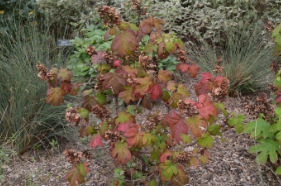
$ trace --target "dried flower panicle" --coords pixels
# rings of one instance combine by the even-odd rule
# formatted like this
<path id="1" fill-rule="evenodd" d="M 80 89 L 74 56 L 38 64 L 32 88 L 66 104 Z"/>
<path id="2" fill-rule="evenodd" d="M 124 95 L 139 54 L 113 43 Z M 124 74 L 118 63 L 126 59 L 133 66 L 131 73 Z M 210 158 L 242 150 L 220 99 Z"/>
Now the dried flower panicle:
<path id="1" fill-rule="evenodd" d="M 266 23 L 265 21 L 264 29 L 268 32 L 272 32 L 274 28 L 273 24 L 269 21 L 267 21 Z"/>
<path id="2" fill-rule="evenodd" d="M 248 112 L 251 117 L 251 118 L 255 119 L 258 118 L 260 113 L 264 114 L 264 118 L 266 121 L 270 121 L 270 117 L 271 118 L 275 117 L 274 106 L 273 108 L 272 101 L 268 99 L 267 100 L 267 95 L 264 93 L 260 93 L 254 100 L 249 98 L 249 96 L 245 97 L 243 101 L 243 105 L 246 111 L 247 112 Z"/>
<path id="3" fill-rule="evenodd" d="M 113 54 L 112 51 L 108 52 L 105 50 L 103 54 L 103 57 L 108 65 L 112 65 L 114 62 L 116 58 Z"/>
<path id="4" fill-rule="evenodd" d="M 127 84 L 127 86 L 132 86 L 132 87 L 136 85 L 137 83 L 137 78 L 136 80 L 134 73 L 133 75 L 129 74 L 126 75 L 127 80 L 126 78 Z"/>
<path id="5" fill-rule="evenodd" d="M 47 68 L 46 69 L 44 65 L 40 64 L 41 65 L 36 65 L 36 66 L 38 69 L 38 77 L 42 80 L 46 80 L 47 82 L 50 81 L 54 80 L 54 76 L 52 75 L 55 75 L 51 72 L 48 73 L 48 69 Z"/>
<path id="6" fill-rule="evenodd" d="M 223 78 L 223 79 L 219 81 L 216 85 L 213 86 L 212 91 L 212 95 L 213 101 L 217 102 L 221 102 L 225 101 L 225 97 L 228 95 L 229 85 L 229 80 L 227 78 Z"/>
<path id="7" fill-rule="evenodd" d="M 82 153 L 80 152 L 76 152 L 72 149 L 64 149 L 66 150 L 62 153 L 64 154 L 67 161 L 75 165 L 79 164 L 81 160 L 82 156 Z"/>
<path id="8" fill-rule="evenodd" d="M 198 111 L 196 107 L 188 100 L 182 101 L 184 100 L 179 100 L 177 104 L 181 114 L 185 114 L 189 117 L 191 117 L 199 113 L 198 112 Z"/>
<path id="9" fill-rule="evenodd" d="M 279 64 L 274 61 L 272 61 L 272 64 L 270 66 L 271 71 L 273 71 L 275 75 L 277 74 L 280 69 L 280 64 Z"/>
<path id="10" fill-rule="evenodd" d="M 95 52 L 95 47 L 93 46 L 88 45 L 86 49 L 86 50 L 89 55 L 93 55 Z"/>
<path id="11" fill-rule="evenodd" d="M 154 59 L 149 56 L 146 56 L 142 54 L 142 55 L 139 56 L 139 60 L 140 64 L 141 64 L 148 74 L 154 74 L 156 71 L 157 66 L 156 65 L 153 60 Z M 157 61 L 157 59 L 154 60 Z"/>
<path id="12" fill-rule="evenodd" d="M 148 123 L 146 125 L 145 123 L 145 128 L 147 132 L 149 132 L 155 129 L 156 125 L 162 120 L 163 116 L 159 113 L 152 113 L 148 119 Z"/>
<path id="13" fill-rule="evenodd" d="M 65 120 L 68 122 L 77 122 L 80 117 L 80 115 L 74 108 L 70 107 L 70 108 L 66 110 L 65 116 Z"/>
<path id="14" fill-rule="evenodd" d="M 119 14 L 118 13 L 114 8 L 109 8 L 111 7 L 105 5 L 103 6 L 99 6 L 98 8 L 98 12 L 100 16 L 100 17 L 103 21 L 104 25 L 106 25 L 110 27 L 111 28 L 115 26 L 113 25 L 117 25 L 117 26 L 121 25 L 122 20 L 121 19 L 121 15 Z"/>
<path id="15" fill-rule="evenodd" d="M 217 61 L 216 62 L 217 65 L 216 65 L 214 70 L 213 71 L 218 74 L 218 73 L 222 73 L 222 68 L 223 70 L 222 63 L 222 58 L 219 56 Z"/>
<path id="16" fill-rule="evenodd" d="M 104 80 L 104 75 L 102 74 L 98 74 L 96 77 L 96 78 L 98 81 L 99 82 L 95 84 L 94 87 L 95 90 L 99 90 L 102 86 L 102 84 Z"/>
<path id="17" fill-rule="evenodd" d="M 91 158 L 92 160 L 92 154 L 90 153 L 86 150 L 85 150 L 83 151 L 82 152 L 82 156 L 85 157 L 85 158 L 90 160 Z"/>
<path id="18" fill-rule="evenodd" d="M 122 139 L 121 136 L 120 132 L 118 131 L 112 132 L 114 131 L 109 130 L 105 131 L 105 138 L 104 136 L 105 140 L 109 140 L 109 141 L 114 143 L 115 142 L 120 141 Z"/>
<path id="19" fill-rule="evenodd" d="M 100 107 L 97 103 L 96 105 L 92 106 L 92 110 L 93 114 L 95 114 L 97 118 L 103 120 L 109 117 L 110 116 L 110 112 L 108 108 L 104 107 Z"/>
<path id="20" fill-rule="evenodd" d="M 178 49 L 177 52 L 177 56 L 178 56 L 177 60 L 183 63 L 185 63 L 186 61 L 190 61 L 189 60 L 185 55 L 186 53 L 187 52 L 181 49 Z"/>
<path id="21" fill-rule="evenodd" d="M 193 157 L 193 155 L 187 152 L 183 152 L 183 153 L 177 155 L 175 159 L 175 161 L 185 166 L 189 166 L 188 165 L 190 161 Z"/>

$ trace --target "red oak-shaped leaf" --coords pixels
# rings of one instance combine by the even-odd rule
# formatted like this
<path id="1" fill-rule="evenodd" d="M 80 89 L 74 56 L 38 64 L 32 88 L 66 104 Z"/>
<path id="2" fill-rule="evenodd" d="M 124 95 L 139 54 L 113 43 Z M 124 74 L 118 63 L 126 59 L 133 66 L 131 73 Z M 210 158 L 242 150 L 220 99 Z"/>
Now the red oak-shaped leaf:
<path id="1" fill-rule="evenodd" d="M 48 105 L 51 101 L 53 105 L 57 106 L 61 103 L 64 103 L 64 98 L 62 97 L 64 94 L 65 93 L 64 90 L 59 87 L 54 88 L 52 87 L 47 90 L 47 95 L 46 102 Z"/>
<path id="2" fill-rule="evenodd" d="M 209 120 L 209 115 L 216 116 L 214 117 L 218 116 L 218 111 L 214 104 L 213 103 L 210 99 L 211 98 L 207 95 L 199 95 L 199 103 L 197 105 L 198 111 L 199 113 L 204 119 Z"/>
<path id="3" fill-rule="evenodd" d="M 101 140 L 101 136 L 99 132 L 98 134 L 93 134 L 90 140 L 90 147 L 94 148 L 98 146 L 96 145 L 103 146 L 103 144 Z"/>
<path id="4" fill-rule="evenodd" d="M 117 130 L 121 132 L 126 132 L 126 131 L 136 125 L 130 121 L 128 121 L 124 123 L 118 125 L 118 129 Z"/>
<path id="5" fill-rule="evenodd" d="M 130 55 L 132 54 L 137 50 L 138 42 L 135 34 L 134 31 L 127 29 L 126 31 L 117 33 L 115 36 L 114 40 L 112 41 L 111 48 L 112 51 L 118 51 L 118 53 L 120 57 L 124 57 L 124 55 Z"/>
<path id="6" fill-rule="evenodd" d="M 162 95 L 162 89 L 160 85 L 158 84 L 155 84 L 151 85 L 149 90 L 147 92 L 148 94 L 151 93 L 151 98 L 155 100 L 156 99 L 161 95 Z"/>
<path id="7" fill-rule="evenodd" d="M 155 40 L 161 37 L 161 33 L 157 32 L 153 32 L 150 34 L 149 41 L 150 42 L 155 43 L 156 45 L 157 41 L 156 43 Z"/>
<path id="8" fill-rule="evenodd" d="M 157 51 L 157 47 L 158 49 L 157 45 L 151 42 L 148 42 L 144 47 L 143 52 L 152 53 L 153 51 Z"/>
<path id="9" fill-rule="evenodd" d="M 210 90 L 211 83 L 209 82 L 201 83 L 203 82 L 196 82 L 198 83 L 194 84 L 194 88 L 196 92 L 197 97 L 198 96 L 201 95 L 204 95 L 208 93 L 208 90 Z"/>
<path id="10" fill-rule="evenodd" d="M 200 71 L 200 67 L 199 67 L 193 63 L 194 64 L 192 64 L 189 66 L 188 73 L 190 73 L 190 77 L 193 78 L 195 78 L 198 74 L 199 69 Z"/>
<path id="11" fill-rule="evenodd" d="M 70 83 L 71 80 L 72 72 L 66 68 L 64 68 L 60 70 L 58 74 L 58 78 L 62 81 L 69 81 Z"/>
<path id="12" fill-rule="evenodd" d="M 160 160 L 159 158 L 160 163 L 164 163 L 168 158 L 168 157 L 172 157 L 174 153 L 174 151 L 167 149 L 166 149 L 161 153 L 160 154 Z"/>
<path id="13" fill-rule="evenodd" d="M 123 143 L 119 141 L 120 142 L 115 143 L 115 146 L 111 153 L 112 158 L 119 160 L 117 161 L 121 163 L 122 163 L 122 164 L 127 162 L 128 161 L 132 158 L 131 155 L 131 153 L 128 148 L 129 148 L 127 142 Z"/>
<path id="14" fill-rule="evenodd" d="M 153 84 L 151 77 L 145 77 L 143 78 L 137 78 L 137 83 L 140 84 L 136 86 L 136 88 L 135 93 L 139 93 L 142 97 L 149 89 L 151 84 Z"/>
<path id="15" fill-rule="evenodd" d="M 179 144 L 181 140 L 181 132 L 185 134 L 187 134 L 187 133 L 189 129 L 188 125 L 186 123 L 181 116 L 177 112 L 173 110 L 170 116 L 167 112 L 165 119 L 166 117 L 166 120 L 169 124 L 170 129 L 173 137 L 176 141 Z"/>
<path id="16" fill-rule="evenodd" d="M 177 168 L 175 164 L 171 164 L 173 163 L 169 160 L 167 160 L 163 163 L 160 163 L 159 167 L 160 169 L 160 177 L 162 182 L 170 181 L 172 177 L 178 174 L 178 172 Z"/>
<path id="17" fill-rule="evenodd" d="M 82 103 L 82 107 L 88 110 L 89 111 L 93 110 L 92 109 L 92 106 L 97 105 L 95 104 L 99 104 L 98 103 L 93 96 L 85 96 L 83 99 Z"/>
<path id="18" fill-rule="evenodd" d="M 124 98 L 125 103 L 129 104 L 131 100 L 132 101 L 136 101 L 136 95 L 134 89 L 134 87 L 130 86 L 125 86 L 123 87 L 125 90 L 119 93 L 119 97 L 122 98 Z"/>
<path id="19" fill-rule="evenodd" d="M 177 65 L 175 72 L 178 72 L 176 71 L 181 70 L 182 73 L 187 72 L 188 72 L 189 68 L 189 65 L 182 63 L 181 63 Z"/>
<path id="20" fill-rule="evenodd" d="M 208 82 L 212 82 L 214 79 L 213 75 L 211 73 L 205 72 L 200 74 L 202 77 L 200 81 L 201 82 L 203 83 Z"/>
<path id="21" fill-rule="evenodd" d="M 119 111 L 118 116 L 115 121 L 116 125 L 127 122 L 128 121 L 132 123 L 135 123 L 135 116 L 130 114 L 130 113 L 123 111 L 121 112 L 120 113 Z"/>
<path id="22" fill-rule="evenodd" d="M 126 71 L 122 70 L 115 70 L 115 72 L 114 73 L 110 72 L 106 73 L 104 76 L 103 86 L 105 90 L 106 90 L 112 87 L 113 92 L 114 94 L 118 94 L 124 89 L 123 86 L 125 86 L 127 83 L 126 79 L 124 77 L 127 73 Z"/>
<path id="23" fill-rule="evenodd" d="M 158 73 L 158 80 L 163 83 L 165 84 L 167 82 L 171 79 L 171 72 L 167 70 L 164 70 L 160 69 Z"/>
<path id="24" fill-rule="evenodd" d="M 87 173 L 89 173 L 88 164 L 87 162 L 85 162 L 78 164 L 78 165 L 69 171 L 67 172 L 66 177 L 66 178 L 69 182 L 71 186 L 77 186 L 77 181 L 80 184 L 85 183 L 85 179 L 83 178 L 85 178 Z"/>
<path id="25" fill-rule="evenodd" d="M 186 173 L 181 165 L 178 165 L 177 168 L 178 172 L 177 175 L 173 176 L 172 179 L 172 183 L 176 186 L 182 186 L 189 183 L 189 179 Z"/>
<path id="26" fill-rule="evenodd" d="M 101 62 L 103 59 L 103 52 L 100 51 L 96 51 L 96 54 L 93 54 L 91 57 L 91 61 L 93 64 L 97 64 Z"/>
<path id="27" fill-rule="evenodd" d="M 138 70 L 130 67 L 131 66 L 125 65 L 127 66 L 122 66 L 123 70 L 124 70 L 129 74 L 132 76 L 134 76 L 138 74 Z"/>
<path id="28" fill-rule="evenodd" d="M 150 133 L 143 132 L 141 133 L 142 139 L 142 144 L 145 146 L 153 145 L 156 141 L 157 140 L 155 136 L 154 135 Z"/>
<path id="29" fill-rule="evenodd" d="M 72 89 L 71 84 L 69 81 L 63 81 L 61 87 L 62 91 L 63 89 L 65 94 L 63 95 L 66 95 L 70 93 Z"/>
<path id="30" fill-rule="evenodd" d="M 149 33 L 153 30 L 153 29 L 154 27 L 157 32 L 161 32 L 163 29 L 163 27 L 165 23 L 165 21 L 161 19 L 156 19 L 152 17 L 154 16 L 150 16 L 150 18 L 143 20 L 142 21 L 140 24 L 140 28 L 144 28 L 147 30 L 144 32 Z"/>
<path id="31" fill-rule="evenodd" d="M 126 131 L 128 132 L 124 132 L 126 133 L 123 135 L 127 137 L 126 142 L 127 140 L 128 146 L 129 148 L 136 147 L 138 147 L 140 149 L 142 146 L 142 136 L 140 134 L 138 129 L 134 127 L 131 128 Z"/>
<path id="32" fill-rule="evenodd" d="M 199 137 L 201 137 L 202 133 L 202 129 L 199 127 L 207 127 L 207 123 L 203 120 L 202 116 L 198 115 L 196 115 L 196 116 L 188 118 L 186 121 L 186 124 L 191 128 L 191 132 L 194 136 Z"/>

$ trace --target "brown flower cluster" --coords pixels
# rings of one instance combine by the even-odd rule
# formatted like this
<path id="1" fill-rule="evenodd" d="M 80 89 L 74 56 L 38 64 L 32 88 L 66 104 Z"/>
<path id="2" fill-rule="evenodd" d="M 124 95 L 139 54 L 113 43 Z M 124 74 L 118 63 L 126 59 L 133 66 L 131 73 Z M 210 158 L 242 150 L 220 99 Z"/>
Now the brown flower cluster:
<path id="1" fill-rule="evenodd" d="M 185 166 L 189 166 L 188 165 L 190 161 L 193 157 L 193 155 L 187 152 L 183 152 L 183 153 L 177 155 L 175 161 Z"/>
<path id="2" fill-rule="evenodd" d="M 116 58 L 115 57 L 112 53 L 112 51 L 108 52 L 105 50 L 103 54 L 103 58 L 104 58 L 108 65 L 112 65 L 114 62 Z"/>
<path id="3" fill-rule="evenodd" d="M 270 66 L 271 71 L 273 71 L 275 75 L 277 74 L 280 69 L 280 64 L 278 64 L 274 61 L 272 61 L 272 64 Z"/>
<path id="4" fill-rule="evenodd" d="M 265 22 L 264 29 L 268 32 L 272 32 L 274 28 L 274 27 L 270 21 L 266 21 L 268 22 Z"/>
<path id="5" fill-rule="evenodd" d="M 185 63 L 186 61 L 190 61 L 189 60 L 185 55 L 186 53 L 187 52 L 181 49 L 178 49 L 177 52 L 177 56 L 178 56 L 177 60 L 183 63 Z"/>
<path id="6" fill-rule="evenodd" d="M 273 84 L 268 84 L 268 86 L 272 93 L 273 92 L 274 93 L 278 91 L 278 87 L 277 87 Z"/>
<path id="7" fill-rule="evenodd" d="M 109 109 L 108 109 L 105 107 L 101 107 L 97 104 L 93 106 L 92 109 L 93 114 L 95 114 L 97 118 L 103 120 L 109 117 L 110 116 L 110 112 Z"/>
<path id="8" fill-rule="evenodd" d="M 136 80 L 134 73 L 133 75 L 130 74 L 126 75 L 126 77 L 128 79 L 126 79 L 128 86 L 132 86 L 132 87 L 136 85 L 137 83 L 136 84 L 137 78 Z"/>
<path id="9" fill-rule="evenodd" d="M 64 149 L 66 150 L 62 153 L 64 154 L 67 161 L 75 165 L 79 164 L 83 155 L 82 154 L 81 152 L 76 152 L 72 149 Z"/>
<path id="10" fill-rule="evenodd" d="M 98 10 L 98 12 L 100 16 L 100 17 L 103 21 L 104 25 L 106 25 L 110 27 L 110 28 L 114 27 L 115 23 L 118 27 L 120 25 L 122 21 L 121 19 L 121 15 L 117 13 L 117 11 L 113 8 L 108 7 L 108 6 L 105 5 L 101 7 L 99 5 Z"/>
<path id="11" fill-rule="evenodd" d="M 177 104 L 181 114 L 185 114 L 189 117 L 191 117 L 199 113 L 198 112 L 198 111 L 196 107 L 192 105 L 192 103 L 188 100 L 182 101 L 184 100 L 179 100 Z"/>
<path id="12" fill-rule="evenodd" d="M 225 101 L 225 97 L 228 95 L 229 85 L 229 80 L 227 78 L 223 78 L 222 80 L 218 82 L 214 87 L 213 85 L 212 91 L 212 95 L 213 101 L 218 102 L 223 102 Z"/>
<path id="13" fill-rule="evenodd" d="M 54 80 L 54 76 L 53 76 L 54 74 L 50 72 L 48 74 L 48 70 L 49 69 L 45 68 L 45 66 L 41 64 L 40 65 L 36 65 L 36 66 L 38 69 L 38 77 L 42 80 L 50 81 Z"/>
<path id="14" fill-rule="evenodd" d="M 117 131 L 113 132 L 111 130 L 107 130 L 106 132 L 105 130 L 105 138 L 104 136 L 105 140 L 109 140 L 110 142 L 114 142 L 113 143 L 121 140 L 121 136 L 120 132 Z"/>
<path id="15" fill-rule="evenodd" d="M 147 132 L 152 131 L 154 128 L 155 130 L 156 125 L 161 121 L 163 117 L 162 116 L 160 113 L 152 113 L 150 117 L 148 118 L 148 122 L 149 123 L 145 124 L 145 128 Z"/>
<path id="16" fill-rule="evenodd" d="M 222 58 L 219 56 L 217 61 L 216 62 L 217 65 L 216 65 L 214 70 L 213 71 L 218 74 L 218 73 L 222 73 L 222 68 L 223 70 L 222 63 Z"/>
<path id="17" fill-rule="evenodd" d="M 93 46 L 88 45 L 86 49 L 86 50 L 89 55 L 93 55 L 95 51 L 95 47 Z"/>
<path id="18" fill-rule="evenodd" d="M 259 113 L 260 113 L 264 114 L 264 118 L 266 121 L 270 121 L 270 118 L 275 117 L 275 113 L 274 110 L 275 110 L 271 102 L 272 102 L 271 100 L 267 99 L 267 95 L 264 93 L 260 93 L 254 100 L 250 98 L 248 97 L 250 96 L 245 97 L 243 101 L 243 105 L 245 109 L 253 119 L 255 119 L 259 117 Z"/>
<path id="19" fill-rule="evenodd" d="M 90 153 L 86 150 L 85 150 L 83 151 L 82 152 L 82 156 L 86 158 L 87 159 L 92 159 L 92 154 Z"/>
<path id="20" fill-rule="evenodd" d="M 68 122 L 74 122 L 78 121 L 79 117 L 80 119 L 80 114 L 73 108 L 71 106 L 70 108 L 66 110 L 65 116 L 65 120 Z"/>
<path id="21" fill-rule="evenodd" d="M 157 67 L 154 63 L 152 58 L 149 56 L 140 55 L 139 57 L 139 61 L 140 63 L 149 75 L 150 74 L 154 74 L 156 71 L 156 67 Z"/>
<path id="22" fill-rule="evenodd" d="M 104 80 L 104 76 L 103 78 L 104 75 L 102 74 L 98 74 L 96 77 L 96 78 L 98 81 L 99 82 L 94 85 L 94 89 L 97 90 L 101 87 Z"/>

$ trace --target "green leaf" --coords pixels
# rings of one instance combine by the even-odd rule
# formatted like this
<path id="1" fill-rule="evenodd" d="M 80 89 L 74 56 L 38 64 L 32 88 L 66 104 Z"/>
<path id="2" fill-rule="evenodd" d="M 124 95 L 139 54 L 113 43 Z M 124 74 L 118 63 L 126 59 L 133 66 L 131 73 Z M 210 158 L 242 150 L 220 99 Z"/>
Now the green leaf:
<path id="1" fill-rule="evenodd" d="M 127 122 L 128 121 L 132 122 L 130 123 L 135 123 L 135 116 L 130 114 L 130 113 L 123 111 L 121 112 L 119 112 L 118 115 L 117 120 L 116 118 L 115 122 L 117 125 L 123 123 Z"/>
<path id="2" fill-rule="evenodd" d="M 248 152 L 252 153 L 256 153 L 260 152 L 261 153 L 257 156 L 256 160 L 258 160 L 263 164 L 265 164 L 267 162 L 268 156 L 269 154 L 270 160 L 272 163 L 276 163 L 277 159 L 278 159 L 278 155 L 277 155 L 276 151 L 280 154 L 281 154 L 281 150 L 279 148 L 280 143 L 269 137 L 265 139 L 261 138 L 258 139 L 257 142 L 262 143 L 257 145 L 252 146 L 249 148 Z"/>
<path id="3" fill-rule="evenodd" d="M 211 136 L 210 135 L 209 133 L 205 133 L 204 135 L 203 133 L 201 138 L 198 138 L 198 143 L 196 144 L 200 145 L 205 148 L 206 147 L 212 148 L 214 140 L 215 139 Z"/>
<path id="4" fill-rule="evenodd" d="M 177 175 L 178 171 L 176 165 L 172 164 L 173 163 L 169 160 L 164 161 L 166 162 L 160 164 L 159 166 L 160 170 L 161 181 L 163 182 L 171 180 L 171 178 L 175 175 Z"/>
<path id="5" fill-rule="evenodd" d="M 58 78 L 62 81 L 71 81 L 72 72 L 67 69 L 68 68 L 63 68 L 63 70 L 62 68 L 58 74 Z"/>
<path id="6" fill-rule="evenodd" d="M 189 135 L 185 135 L 185 134 L 181 132 L 181 137 L 183 144 L 192 143 L 192 142 Z"/>
<path id="7" fill-rule="evenodd" d="M 95 100 L 99 103 L 99 106 L 104 106 L 102 105 L 106 104 L 106 96 L 100 91 L 99 90 L 95 96 Z"/>
<path id="8" fill-rule="evenodd" d="M 135 111 L 137 107 L 134 105 L 130 105 L 128 106 L 126 111 L 132 115 L 136 116 L 135 115 L 134 111 Z"/>
<path id="9" fill-rule="evenodd" d="M 82 108 L 78 108 L 76 109 L 79 114 L 80 114 L 80 118 L 89 118 L 89 111 L 86 109 Z"/>
<path id="10" fill-rule="evenodd" d="M 128 144 L 126 143 L 127 142 L 123 143 L 119 141 L 120 142 L 115 143 L 115 147 L 112 151 L 111 154 L 112 158 L 116 158 L 120 163 L 125 163 L 131 159 L 132 157 L 131 158 L 131 153 L 128 148 Z"/>
<path id="11" fill-rule="evenodd" d="M 227 117 L 228 117 L 229 113 L 226 111 L 223 103 L 215 103 L 216 108 L 220 109 L 223 113 L 224 116 Z"/>
<path id="12" fill-rule="evenodd" d="M 150 42 L 148 43 L 144 46 L 143 52 L 153 53 L 151 52 L 156 51 L 157 51 L 157 47 L 158 49 L 157 45 L 153 44 L 155 43 Z"/>
<path id="13" fill-rule="evenodd" d="M 281 173 L 281 166 L 278 166 L 275 172 L 275 174 L 280 175 Z"/>
<path id="14" fill-rule="evenodd" d="M 181 165 L 178 165 L 177 168 L 178 172 L 174 177 L 173 175 L 172 182 L 175 186 L 182 186 L 188 183 L 189 183 L 189 179 L 186 173 Z"/>
<path id="15" fill-rule="evenodd" d="M 51 87 L 51 89 L 50 87 L 47 91 L 47 95 L 46 102 L 48 105 L 51 101 L 53 105 L 58 106 L 59 106 L 60 103 L 64 103 L 64 99 L 62 95 L 64 95 L 65 92 L 60 87 L 56 87 L 56 88 Z"/>
<path id="16" fill-rule="evenodd" d="M 253 121 L 249 123 L 248 123 L 243 132 L 247 133 L 248 134 L 252 133 L 251 134 L 251 138 L 256 137 L 260 134 L 262 133 L 264 138 L 268 137 L 270 128 L 270 123 L 267 122 L 262 119 L 258 119 L 258 120 Z"/>

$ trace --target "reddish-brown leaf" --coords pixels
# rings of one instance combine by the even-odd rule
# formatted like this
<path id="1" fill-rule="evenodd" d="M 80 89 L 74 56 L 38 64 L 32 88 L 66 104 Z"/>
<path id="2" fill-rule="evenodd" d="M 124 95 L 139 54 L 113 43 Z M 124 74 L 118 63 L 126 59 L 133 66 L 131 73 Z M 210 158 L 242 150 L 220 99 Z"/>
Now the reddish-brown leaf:
<path id="1" fill-rule="evenodd" d="M 127 66 L 122 66 L 123 70 L 124 70 L 129 74 L 132 76 L 134 76 L 138 74 L 138 70 L 130 67 L 131 66 L 125 65 Z"/>
<path id="2" fill-rule="evenodd" d="M 117 51 L 120 57 L 124 57 L 126 55 L 131 55 L 136 51 L 138 46 L 138 42 L 135 34 L 134 31 L 127 29 L 126 31 L 117 33 L 115 36 L 114 40 L 112 41 L 111 48 L 112 51 Z"/>
<path id="3" fill-rule="evenodd" d="M 166 120 L 169 124 L 170 129 L 173 137 L 176 141 L 179 144 L 181 140 L 181 132 L 185 134 L 187 134 L 187 133 L 189 129 L 188 125 L 186 123 L 183 119 L 180 114 L 173 110 L 170 116 L 167 112 L 165 119 L 166 117 Z"/>
<path id="4" fill-rule="evenodd" d="M 78 165 L 69 171 L 68 171 L 66 175 L 66 179 L 69 181 L 70 185 L 71 186 L 77 186 L 77 182 L 78 183 L 80 184 L 85 183 L 85 179 L 83 178 L 85 178 L 87 173 L 89 173 L 88 164 L 89 163 L 84 162 L 79 164 Z"/>
<path id="5" fill-rule="evenodd" d="M 198 74 L 199 69 L 200 71 L 200 67 L 199 67 L 193 63 L 193 64 L 189 66 L 188 73 L 190 73 L 190 77 L 193 78 L 195 78 Z"/>
<path id="6" fill-rule="evenodd" d="M 198 111 L 201 116 L 207 120 L 209 120 L 209 115 L 216 116 L 214 117 L 218 116 L 218 111 L 214 104 L 213 103 L 210 99 L 211 98 L 207 95 L 199 95 L 199 103 L 197 105 Z"/>
<path id="7" fill-rule="evenodd" d="M 106 90 L 110 88 L 112 88 L 114 94 L 118 94 L 125 89 L 122 87 L 125 86 L 127 83 L 126 79 L 124 77 L 127 73 L 126 71 L 117 69 L 119 70 L 115 70 L 114 73 L 110 72 L 109 72 L 104 75 L 103 88 Z"/>
<path id="8" fill-rule="evenodd" d="M 171 80 L 171 72 L 167 70 L 164 70 L 160 69 L 158 73 L 158 80 L 163 83 L 164 83 L 164 84 L 170 80 Z"/>
<path id="9" fill-rule="evenodd" d="M 123 164 L 130 160 L 132 157 L 131 158 L 131 153 L 128 148 L 129 148 L 127 142 L 123 143 L 119 141 L 120 142 L 115 143 L 115 146 L 111 153 L 112 158 L 119 160 L 117 161 Z"/>
<path id="10" fill-rule="evenodd" d="M 136 94 L 139 93 L 142 97 L 149 89 L 151 84 L 153 84 L 151 77 L 146 77 L 142 78 L 137 78 L 137 83 L 140 84 L 136 86 L 135 94 L 136 92 Z"/>
<path id="11" fill-rule="evenodd" d="M 184 63 L 181 63 L 177 65 L 175 72 L 178 72 L 176 71 L 181 70 L 182 73 L 190 71 L 189 70 L 189 65 L 188 65 Z"/>
<path id="12" fill-rule="evenodd" d="M 133 127 L 129 129 L 125 132 L 124 136 L 128 137 L 127 138 L 126 140 L 128 144 L 129 149 L 130 148 L 134 147 L 138 147 L 140 149 L 142 146 L 142 137 L 139 132 L 138 128 Z"/>
<path id="13" fill-rule="evenodd" d="M 53 105 L 58 106 L 59 106 L 60 103 L 64 103 L 64 98 L 62 97 L 64 94 L 65 93 L 64 90 L 59 87 L 54 88 L 52 87 L 47 90 L 47 95 L 46 102 L 48 105 L 51 101 Z"/>
<path id="14" fill-rule="evenodd" d="M 71 80 L 72 72 L 66 68 L 64 68 L 60 70 L 58 74 L 58 79 L 59 77 L 60 81 L 64 82 L 62 81 L 69 81 L 70 83 Z"/>
<path id="15" fill-rule="evenodd" d="M 162 89 L 160 85 L 158 84 L 154 84 L 152 85 L 151 85 L 149 90 L 147 92 L 149 95 L 151 92 L 151 98 L 155 100 L 161 95 L 162 95 Z"/>
<path id="16" fill-rule="evenodd" d="M 164 163 L 168 158 L 168 157 L 172 157 L 174 153 L 174 151 L 167 149 L 166 149 L 161 153 L 160 154 L 160 160 L 159 158 L 160 163 Z"/>
<path id="17" fill-rule="evenodd" d="M 101 62 L 103 59 L 103 52 L 99 51 L 96 51 L 96 54 L 93 54 L 91 57 L 91 61 L 94 65 L 95 64 L 101 63 Z"/>
<path id="18" fill-rule="evenodd" d="M 186 121 L 186 124 L 191 128 L 191 132 L 194 136 L 199 137 L 201 137 L 202 133 L 202 129 L 199 127 L 207 127 L 207 123 L 203 120 L 202 116 L 198 115 L 196 115 L 196 116 L 188 118 Z"/>
<path id="19" fill-rule="evenodd" d="M 151 110 L 151 104 L 152 104 L 149 97 L 146 95 L 143 97 L 142 103 L 143 107 L 149 110 Z"/>
<path id="20" fill-rule="evenodd" d="M 119 93 L 119 97 L 122 98 L 124 98 L 125 103 L 129 104 L 131 100 L 132 101 L 136 101 L 136 95 L 134 89 L 134 87 L 130 86 L 125 86 L 123 87 L 125 90 Z"/>
<path id="21" fill-rule="evenodd" d="M 124 123 L 118 125 L 118 131 L 122 132 L 126 132 L 126 131 L 136 125 L 130 121 L 128 121 Z"/>
<path id="22" fill-rule="evenodd" d="M 99 104 L 98 103 L 93 96 L 85 96 L 83 99 L 82 103 L 82 107 L 88 110 L 89 111 L 93 110 L 92 109 L 92 106 L 97 105 L 95 104 Z"/>
<path id="23" fill-rule="evenodd" d="M 94 148 L 98 146 L 96 145 L 103 146 L 103 144 L 101 140 L 101 136 L 99 132 L 98 134 L 93 134 L 90 140 L 90 147 Z"/>
<path id="24" fill-rule="evenodd" d="M 61 85 L 61 89 L 64 91 L 64 95 L 66 95 L 70 93 L 72 89 L 71 84 L 69 81 L 63 81 Z"/>

